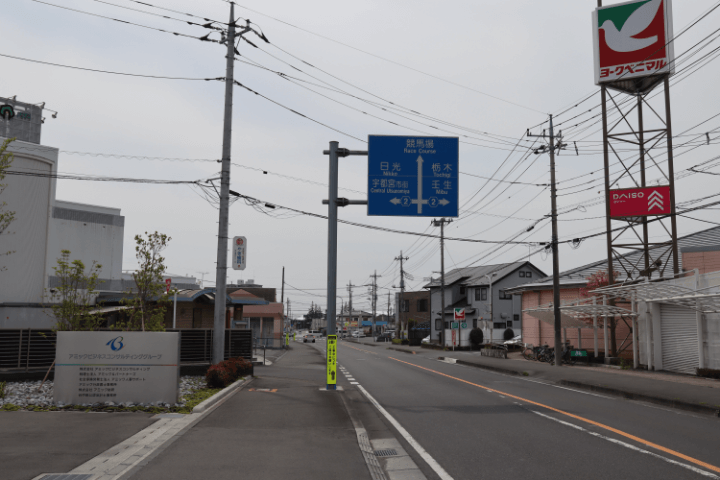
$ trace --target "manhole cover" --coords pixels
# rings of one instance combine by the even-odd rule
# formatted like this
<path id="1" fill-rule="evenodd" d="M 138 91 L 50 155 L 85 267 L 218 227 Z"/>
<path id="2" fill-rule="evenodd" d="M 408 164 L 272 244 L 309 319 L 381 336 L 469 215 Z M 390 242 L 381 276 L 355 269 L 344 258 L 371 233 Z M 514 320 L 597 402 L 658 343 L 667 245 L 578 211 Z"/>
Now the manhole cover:
<path id="1" fill-rule="evenodd" d="M 44 474 L 39 480 L 88 480 L 92 478 L 95 474 L 82 474 L 60 473 L 53 473 L 49 474 Z"/>
<path id="2" fill-rule="evenodd" d="M 375 450 L 374 452 L 375 456 L 382 457 L 396 456 L 398 455 L 396 450 L 394 449 L 381 449 L 379 450 Z"/>

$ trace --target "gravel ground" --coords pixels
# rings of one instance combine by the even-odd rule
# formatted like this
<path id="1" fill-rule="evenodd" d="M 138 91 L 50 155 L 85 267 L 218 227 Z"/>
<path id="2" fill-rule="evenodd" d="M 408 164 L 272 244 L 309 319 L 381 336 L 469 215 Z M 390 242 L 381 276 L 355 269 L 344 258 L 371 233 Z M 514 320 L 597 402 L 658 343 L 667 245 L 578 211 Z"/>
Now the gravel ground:
<path id="1" fill-rule="evenodd" d="M 12 404 L 21 407 L 25 407 L 33 405 L 42 407 L 51 406 L 55 406 L 53 399 L 53 381 L 47 381 L 40 387 L 42 381 L 22 381 L 20 382 L 7 382 L 5 389 L 5 398 L 0 398 L 0 409 L 6 404 Z M 182 376 L 180 379 L 180 396 L 181 402 L 173 405 L 169 404 L 160 404 L 156 405 L 148 404 L 137 404 L 128 402 L 121 404 L 127 407 L 138 406 L 179 407 L 184 407 L 184 397 L 190 394 L 197 390 L 205 387 L 205 378 L 202 376 Z M 107 402 L 102 405 L 113 406 L 118 405 L 113 402 Z M 80 406 L 101 405 L 85 403 Z M 56 406 L 64 406 L 60 404 Z"/>

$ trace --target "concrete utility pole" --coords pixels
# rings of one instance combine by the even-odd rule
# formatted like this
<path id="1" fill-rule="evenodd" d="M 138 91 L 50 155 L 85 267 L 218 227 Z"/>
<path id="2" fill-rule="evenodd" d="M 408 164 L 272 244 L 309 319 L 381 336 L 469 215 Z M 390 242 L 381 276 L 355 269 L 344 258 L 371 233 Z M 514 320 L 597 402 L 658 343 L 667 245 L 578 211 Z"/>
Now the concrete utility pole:
<path id="1" fill-rule="evenodd" d="M 228 239 L 230 169 L 231 155 L 233 90 L 234 78 L 234 47 L 235 33 L 234 4 L 231 3 L 227 40 L 224 119 L 220 203 L 218 240 L 215 303 L 214 313 L 213 348 L 212 362 L 216 364 L 224 360 L 224 347 L 226 312 L 226 282 Z"/>
<path id="2" fill-rule="evenodd" d="M 371 298 L 372 306 L 372 328 L 371 335 L 375 341 L 376 318 L 377 300 L 377 278 L 382 275 L 377 275 L 376 270 L 372 276 L 373 280 L 372 287 L 372 300 Z"/>
<path id="3" fill-rule="evenodd" d="M 348 283 L 349 301 L 349 321 L 352 322 L 352 313 L 353 309 L 352 304 L 352 288 L 353 286 L 351 282 Z"/>
<path id="4" fill-rule="evenodd" d="M 410 257 L 403 257 L 402 250 L 399 257 L 395 257 L 395 260 L 399 260 L 400 264 L 400 290 L 401 292 L 400 297 L 400 301 L 401 307 L 404 300 L 404 296 L 405 288 L 404 279 L 405 275 L 403 265 L 404 260 L 408 260 Z M 400 321 L 400 326 L 399 324 L 400 331 L 403 332 L 403 328 L 402 321 L 399 314 L 398 318 Z M 402 338 L 402 332 L 400 337 Z"/>
<path id="5" fill-rule="evenodd" d="M 550 157 L 551 191 L 551 210 L 552 232 L 551 244 L 553 256 L 553 299 L 554 321 L 555 367 L 561 367 L 563 346 L 562 339 L 562 327 L 560 307 L 559 266 L 558 239 L 556 188 L 555 163 L 555 149 L 561 150 L 565 145 L 562 142 L 562 135 L 558 135 L 558 141 L 556 146 L 555 140 L 552 114 L 549 115 L 549 144 L 548 148 Z M 535 153 L 543 153 L 547 149 L 543 144 Z M 528 130 L 528 136 L 539 136 L 546 139 L 544 130 L 542 135 L 531 135 Z"/>
<path id="6" fill-rule="evenodd" d="M 443 326 L 443 332 L 445 320 L 444 322 L 445 293 L 444 260 L 444 225 L 447 223 L 452 223 L 453 220 L 449 220 L 445 218 L 441 218 L 440 220 L 433 220 L 432 222 L 433 226 L 437 227 L 439 226 L 441 230 L 440 246 L 441 256 L 441 299 L 440 306 L 441 318 L 441 322 Z"/>
<path id="7" fill-rule="evenodd" d="M 281 297 L 281 302 L 279 303 L 284 303 L 284 290 L 285 280 L 284 282 L 285 274 L 285 267 L 283 267 L 282 270 L 282 278 Z"/>

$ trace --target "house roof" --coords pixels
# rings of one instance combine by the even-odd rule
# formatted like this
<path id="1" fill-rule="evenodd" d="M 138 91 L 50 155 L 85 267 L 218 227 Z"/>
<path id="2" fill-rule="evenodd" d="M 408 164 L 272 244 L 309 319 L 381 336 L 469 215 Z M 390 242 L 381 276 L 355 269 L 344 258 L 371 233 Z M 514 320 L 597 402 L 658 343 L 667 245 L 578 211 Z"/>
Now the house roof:
<path id="1" fill-rule="evenodd" d="M 505 277 L 519 268 L 527 264 L 531 266 L 543 275 L 546 274 L 529 262 L 518 262 L 490 265 L 485 265 L 474 267 L 467 267 L 455 269 L 445 274 L 445 282 L 446 286 L 450 286 L 454 284 L 460 284 L 468 286 L 472 286 L 489 285 L 486 275 L 490 275 L 494 274 L 493 281 L 495 282 Z M 440 286 L 440 281 L 435 281 L 427 284 L 422 288 L 436 288 Z"/>
<path id="2" fill-rule="evenodd" d="M 215 288 L 207 288 L 199 290 L 177 290 L 177 302 L 193 302 L 201 300 L 205 300 L 209 303 L 214 303 L 215 299 Z M 232 298 L 229 294 L 226 298 L 226 304 L 237 305 L 265 305 L 269 303 L 265 300 L 251 295 L 249 297 L 245 296 Z M 105 303 L 118 303 L 125 299 L 132 298 L 136 294 L 120 293 L 100 293 L 98 301 Z M 171 301 L 175 298 L 172 294 L 169 297 Z"/>
<path id="3" fill-rule="evenodd" d="M 709 229 L 697 232 L 678 238 L 678 251 L 696 251 L 698 247 L 710 247 L 720 245 L 720 227 L 714 227 Z M 607 270 L 607 258 L 572 269 L 560 273 L 560 281 L 562 286 L 577 285 L 585 285 L 589 276 L 601 270 Z M 524 290 L 537 290 L 545 288 L 552 287 L 552 276 L 546 276 L 531 284 L 526 284 L 512 288 L 518 293 Z M 621 256 L 629 263 L 637 264 L 641 258 L 643 252 L 633 252 Z M 623 270 L 617 260 L 613 262 L 614 270 L 622 273 Z M 681 255 L 678 262 L 682 271 L 682 256 Z M 673 263 L 672 254 L 668 261 L 669 265 Z M 627 280 L 619 276 L 618 281 L 622 282 Z M 664 248 L 660 246 L 651 249 Z"/>

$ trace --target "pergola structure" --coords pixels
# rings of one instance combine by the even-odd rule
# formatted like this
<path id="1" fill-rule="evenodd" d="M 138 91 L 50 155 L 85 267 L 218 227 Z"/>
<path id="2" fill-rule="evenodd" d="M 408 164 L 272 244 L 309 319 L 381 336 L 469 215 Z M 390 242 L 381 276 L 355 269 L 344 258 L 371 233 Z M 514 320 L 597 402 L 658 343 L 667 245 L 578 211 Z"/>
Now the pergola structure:
<path id="1" fill-rule="evenodd" d="M 607 318 L 631 318 L 633 322 L 632 332 L 636 332 L 636 324 L 637 312 L 613 305 L 608 305 L 604 299 L 596 296 L 573 303 L 560 306 L 561 320 L 561 325 L 565 334 L 567 328 L 578 328 L 578 348 L 582 348 L 580 329 L 587 328 L 593 329 L 594 345 L 594 354 L 598 355 L 598 338 L 597 333 L 598 323 L 601 319 L 604 330 L 605 351 L 608 352 L 608 343 Z M 554 326 L 554 313 L 552 304 L 531 308 L 522 311 L 529 314 L 543 322 Z M 633 338 L 633 349 L 636 350 L 637 344 Z"/>

